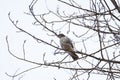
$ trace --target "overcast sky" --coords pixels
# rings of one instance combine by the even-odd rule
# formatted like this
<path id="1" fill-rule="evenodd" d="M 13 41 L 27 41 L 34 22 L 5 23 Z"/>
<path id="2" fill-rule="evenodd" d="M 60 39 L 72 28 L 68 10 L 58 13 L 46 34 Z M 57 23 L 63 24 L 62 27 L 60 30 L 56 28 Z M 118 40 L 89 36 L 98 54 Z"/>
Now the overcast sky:
<path id="1" fill-rule="evenodd" d="M 41 56 L 41 55 L 34 52 L 36 49 L 36 51 L 40 51 L 39 47 L 42 47 L 38 45 L 37 45 L 36 41 L 32 39 L 28 36 L 22 33 L 18 33 L 15 31 L 18 31 L 12 24 L 8 18 L 8 13 L 11 12 L 11 15 L 12 19 L 17 20 L 19 20 L 19 25 L 23 27 L 23 29 L 25 25 L 25 28 L 29 30 L 29 27 L 32 26 L 33 18 L 23 13 L 29 11 L 29 8 L 28 8 L 31 1 L 32 0 L 1 0 L 0 3 L 0 23 L 1 21 L 0 28 L 0 66 L 0 80 L 13 80 L 5 74 L 6 72 L 11 75 L 13 75 L 16 71 L 20 72 L 27 69 L 37 65 L 30 64 L 19 60 L 18 60 L 9 54 L 7 48 L 6 40 L 5 39 L 7 35 L 8 37 L 8 39 L 10 43 L 11 52 L 12 51 L 17 55 L 23 57 L 18 53 L 22 53 L 22 45 L 25 39 L 26 41 L 27 39 L 26 45 L 27 43 L 26 48 L 27 46 L 26 52 L 31 53 L 26 55 L 32 55 L 28 58 L 35 61 L 39 61 L 39 56 Z M 36 80 L 40 79 L 45 80 L 53 80 L 54 78 L 54 77 L 58 80 L 67 80 L 72 73 L 70 71 L 54 68 L 50 68 L 43 66 L 42 68 L 38 68 L 24 74 L 22 80 Z M 54 6 L 58 6 L 58 4 L 56 0 L 47 0 L 47 7 L 48 7 L 54 11 L 56 10 L 56 7 Z M 41 13 L 43 12 L 44 13 L 47 9 L 44 0 L 40 0 L 41 5 L 37 5 L 40 7 Z M 32 29 L 37 33 L 39 34 L 41 32 L 37 30 L 39 29 Z M 52 57 L 58 59 L 54 56 L 51 56 L 54 54 L 49 54 L 51 55 L 47 58 Z M 84 7 L 88 6 L 84 4 L 87 4 L 83 2 L 83 7 Z M 18 80 L 17 78 L 21 77 L 23 75 L 19 76 L 14 80 Z M 97 78 L 95 77 L 92 78 L 95 80 L 97 80 Z M 102 80 L 103 76 L 102 78 L 101 76 L 99 80 Z M 49 39 L 45 38 L 47 42 Z M 85 78 L 83 77 L 81 80 L 82 80 Z M 41 36 L 43 35 L 39 35 L 37 36 Z M 56 40 L 57 41 L 58 41 L 57 37 Z M 45 46 L 45 47 L 49 48 L 46 46 Z M 49 51 L 51 50 L 50 48 Z M 86 0 L 82 0 L 84 1 Z M 35 45 L 35 49 L 34 47 Z M 37 60 L 36 58 L 37 56 Z M 64 9 L 64 6 L 63 7 Z M 34 54 L 31 54 L 32 53 Z"/>
<path id="2" fill-rule="evenodd" d="M 8 13 L 11 12 L 11 15 L 14 20 L 19 20 L 19 25 L 23 27 L 26 26 L 31 26 L 33 21 L 31 17 L 23 13 L 25 12 L 29 12 L 28 7 L 31 1 L 32 0 L 1 0 L 0 5 L 0 18 L 1 16 L 0 23 L 1 21 L 0 28 L 0 66 L 1 64 L 0 71 L 0 80 L 13 80 L 5 74 L 6 72 L 11 75 L 13 75 L 16 71 L 20 72 L 27 69 L 37 65 L 25 63 L 22 61 L 18 60 L 9 54 L 7 48 L 6 42 L 5 39 L 7 35 L 10 43 L 11 49 L 15 54 L 19 54 L 19 52 L 22 52 L 22 45 L 23 41 L 27 39 L 28 41 L 26 42 L 33 42 L 33 44 L 36 43 L 34 40 L 28 40 L 28 37 L 25 35 L 20 33 L 20 34 L 15 32 L 18 31 L 11 23 L 8 18 Z M 39 79 L 46 80 L 53 80 L 54 78 L 54 77 L 60 80 L 63 79 L 67 79 L 67 73 L 68 75 L 71 73 L 67 72 L 63 71 L 62 69 L 60 70 L 56 68 L 48 68 L 43 66 L 43 68 L 39 68 L 24 74 L 23 80 L 35 80 Z M 44 8 L 46 7 L 44 3 L 46 2 L 44 0 L 40 2 L 43 3 L 39 6 L 43 6 L 41 8 L 42 11 L 46 11 L 45 10 Z M 57 5 L 55 0 L 51 0 L 53 1 L 47 2 L 49 3 L 51 2 L 52 4 Z M 37 60 L 37 59 L 34 59 L 34 54 L 31 54 L 31 58 L 29 57 L 30 59 Z M 32 44 L 30 45 L 28 44 L 29 47 L 28 48 L 27 46 L 28 50 L 32 48 L 33 49 Z M 23 75 L 19 75 L 15 80 L 19 80 L 17 79 Z M 40 45 L 39 47 L 37 44 L 38 48 L 35 50 L 39 50 Z M 38 54 L 38 60 L 40 55 Z M 35 53 L 34 50 L 33 51 L 33 53 Z M 64 75 L 65 73 L 66 75 L 65 77 Z M 61 76 L 57 75 L 60 74 Z M 58 74 L 55 73 L 57 72 Z M 64 74 L 62 73 L 64 72 Z M 51 7 L 52 9 L 52 6 Z M 25 21 L 27 22 L 24 22 Z"/>

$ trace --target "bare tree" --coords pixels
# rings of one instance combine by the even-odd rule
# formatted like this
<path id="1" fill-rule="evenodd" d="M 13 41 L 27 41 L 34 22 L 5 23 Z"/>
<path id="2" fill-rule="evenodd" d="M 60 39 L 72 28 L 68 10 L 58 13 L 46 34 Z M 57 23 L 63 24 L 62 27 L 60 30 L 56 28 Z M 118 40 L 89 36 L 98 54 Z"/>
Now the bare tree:
<path id="1" fill-rule="evenodd" d="M 50 62 L 46 60 L 46 56 L 45 53 L 47 52 L 42 52 L 43 60 L 42 62 L 37 62 L 27 59 L 26 56 L 25 48 L 24 47 L 26 43 L 26 41 L 24 41 L 23 46 L 23 58 L 20 57 L 15 55 L 10 49 L 8 35 L 6 38 L 7 45 L 9 53 L 14 57 L 18 59 L 29 63 L 36 64 L 37 66 L 26 70 L 22 72 L 14 74 L 15 75 L 9 75 L 7 72 L 6 74 L 14 79 L 17 76 L 34 69 L 39 68 L 44 65 L 45 66 L 49 66 L 53 67 L 67 70 L 74 71 L 74 74 L 68 79 L 71 80 L 81 80 L 81 76 L 85 74 L 86 75 L 87 73 L 87 76 L 83 79 L 87 80 L 91 80 L 91 75 L 101 75 L 105 76 L 106 80 L 115 80 L 120 78 L 120 59 L 119 61 L 120 55 L 119 50 L 120 32 L 120 28 L 119 24 L 120 20 L 120 17 L 119 12 L 120 14 L 119 0 L 109 0 L 111 1 L 105 0 L 87 0 L 89 1 L 84 3 L 89 4 L 88 8 L 84 7 L 82 7 L 78 0 L 65 0 L 67 1 L 62 0 L 58 0 L 59 3 L 60 1 L 60 5 L 64 5 L 64 7 L 69 7 L 69 10 L 65 10 L 60 7 L 56 7 L 56 12 L 51 10 L 47 7 L 47 12 L 43 14 L 38 14 L 36 9 L 35 8 L 37 3 L 38 5 L 39 1 L 40 0 L 33 0 L 29 6 L 29 10 L 30 12 L 24 14 L 34 18 L 33 26 L 38 26 L 43 30 L 46 35 L 45 37 L 48 37 L 52 40 L 49 42 L 36 36 L 23 28 L 20 28 L 18 24 L 17 25 L 18 21 L 14 21 L 11 17 L 11 13 L 8 14 L 9 19 L 16 28 L 25 34 L 26 34 L 31 37 L 39 43 L 37 44 L 43 44 L 53 48 L 54 52 L 49 52 L 52 54 L 61 54 L 65 53 L 63 49 L 57 45 L 60 45 L 52 38 L 57 38 L 59 33 L 63 32 L 67 35 L 69 36 L 69 35 L 75 39 L 74 41 L 76 49 L 75 53 L 76 52 L 79 56 L 79 59 L 76 61 L 74 61 L 67 55 L 63 57 L 63 54 L 61 60 L 57 60 L 53 59 L 54 60 Z M 110 4 L 114 4 L 112 8 Z M 56 79 L 54 78 L 54 80 L 58 80 Z"/>

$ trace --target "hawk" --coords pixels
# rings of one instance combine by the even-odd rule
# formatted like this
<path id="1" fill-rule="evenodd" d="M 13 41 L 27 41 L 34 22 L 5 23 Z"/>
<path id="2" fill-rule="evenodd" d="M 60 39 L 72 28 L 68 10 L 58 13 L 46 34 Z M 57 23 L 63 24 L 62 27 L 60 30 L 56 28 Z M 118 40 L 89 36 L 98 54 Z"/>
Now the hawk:
<path id="1" fill-rule="evenodd" d="M 79 58 L 76 54 L 74 50 L 74 48 L 72 42 L 68 37 L 63 34 L 59 34 L 58 36 L 60 39 L 60 44 L 63 50 L 64 49 L 67 53 L 68 51 L 68 54 L 74 59 L 72 60 L 77 60 Z"/>

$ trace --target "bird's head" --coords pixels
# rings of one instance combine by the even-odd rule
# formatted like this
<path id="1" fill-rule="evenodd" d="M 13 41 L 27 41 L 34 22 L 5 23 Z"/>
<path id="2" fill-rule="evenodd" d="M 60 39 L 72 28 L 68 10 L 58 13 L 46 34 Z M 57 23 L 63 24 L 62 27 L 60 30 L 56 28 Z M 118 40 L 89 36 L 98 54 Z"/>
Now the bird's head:
<path id="1" fill-rule="evenodd" d="M 59 38 L 64 37 L 66 36 L 63 34 L 59 34 L 58 36 Z"/>

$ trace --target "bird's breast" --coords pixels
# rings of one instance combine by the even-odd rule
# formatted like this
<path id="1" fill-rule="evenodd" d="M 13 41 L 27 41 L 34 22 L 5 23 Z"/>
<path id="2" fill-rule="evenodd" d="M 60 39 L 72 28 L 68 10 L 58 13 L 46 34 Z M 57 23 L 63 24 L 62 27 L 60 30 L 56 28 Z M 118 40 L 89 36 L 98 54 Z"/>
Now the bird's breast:
<path id="1" fill-rule="evenodd" d="M 66 38 L 61 38 L 60 41 L 61 47 L 65 50 L 70 52 L 74 50 L 73 49 L 71 45 L 72 44 L 69 44 Z"/>

